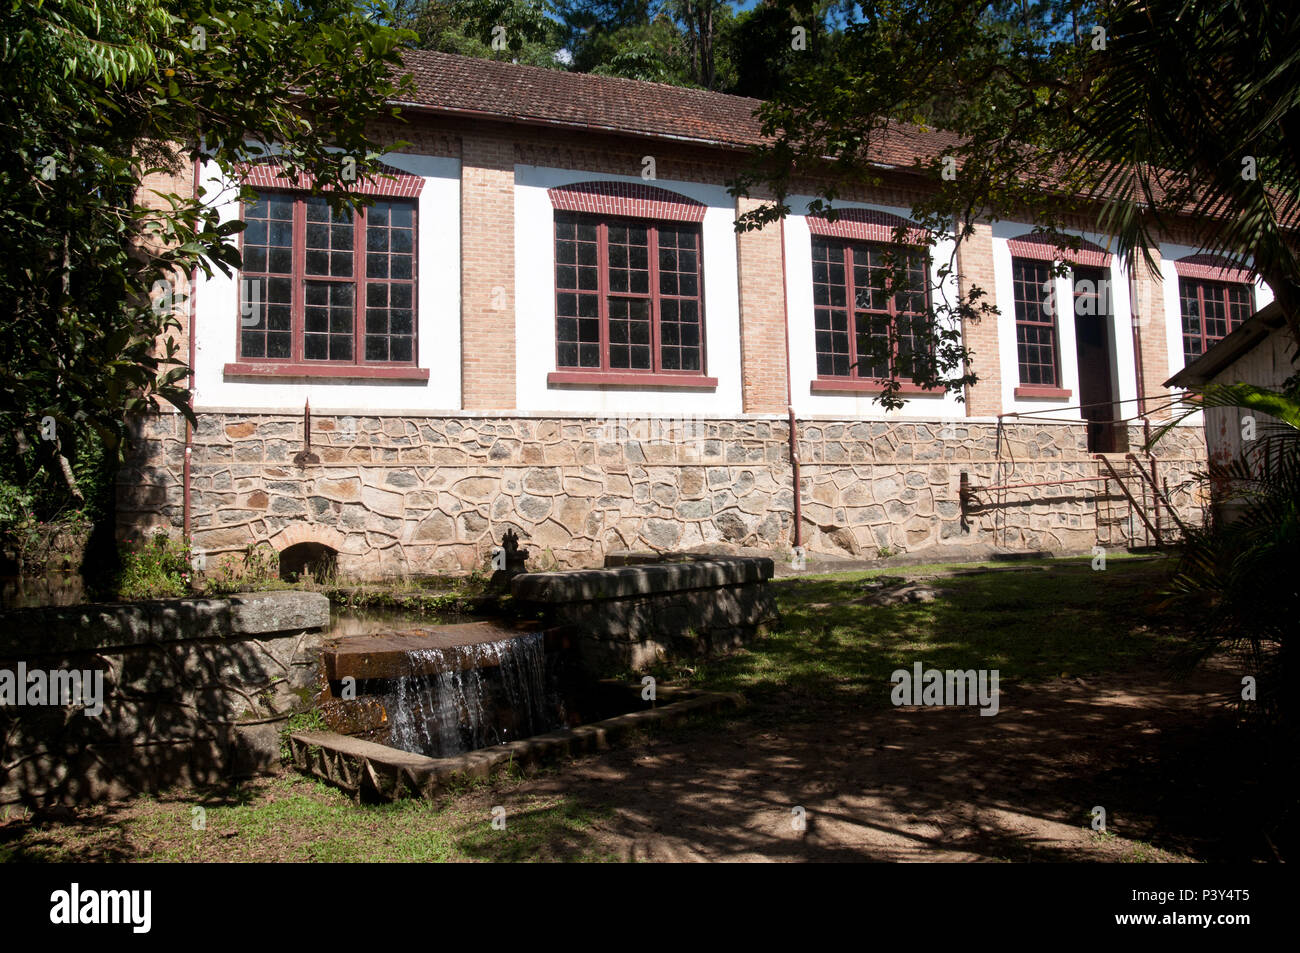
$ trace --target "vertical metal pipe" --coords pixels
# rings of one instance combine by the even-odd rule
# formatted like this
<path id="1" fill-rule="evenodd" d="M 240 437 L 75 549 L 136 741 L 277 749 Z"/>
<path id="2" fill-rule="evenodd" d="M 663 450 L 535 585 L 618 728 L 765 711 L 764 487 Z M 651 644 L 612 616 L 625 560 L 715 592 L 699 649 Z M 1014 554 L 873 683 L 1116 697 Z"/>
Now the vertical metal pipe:
<path id="1" fill-rule="evenodd" d="M 801 471 L 801 466 L 798 451 L 797 423 L 793 406 L 790 355 L 790 341 L 788 291 L 788 281 L 784 217 L 780 222 L 781 268 L 783 317 L 785 344 L 785 368 L 786 372 L 789 450 L 792 474 L 793 516 L 794 521 L 793 534 L 793 547 L 802 547 Z"/>
<path id="2" fill-rule="evenodd" d="M 183 536 L 187 549 L 192 550 L 191 466 L 193 443 L 193 426 L 186 418 L 183 460 Z M 191 271 L 189 284 L 188 347 L 189 381 L 190 403 L 193 408 L 196 385 L 195 371 L 196 347 L 195 337 L 196 317 L 196 290 L 198 269 L 196 264 Z M 196 155 L 193 162 L 192 197 L 198 200 L 201 169 L 200 158 Z"/>

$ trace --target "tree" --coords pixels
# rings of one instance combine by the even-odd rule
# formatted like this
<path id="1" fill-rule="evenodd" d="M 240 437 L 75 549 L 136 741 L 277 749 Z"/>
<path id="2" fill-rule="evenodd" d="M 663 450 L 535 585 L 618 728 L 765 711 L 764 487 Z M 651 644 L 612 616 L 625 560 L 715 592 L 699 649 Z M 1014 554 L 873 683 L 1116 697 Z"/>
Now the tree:
<path id="1" fill-rule="evenodd" d="M 397 0 L 392 6 L 392 24 L 415 33 L 414 47 L 488 59 L 505 60 L 545 68 L 563 68 L 557 55 L 561 45 L 561 25 L 553 16 L 554 8 L 550 0 Z"/>
<path id="2" fill-rule="evenodd" d="M 966 237 L 977 220 L 1015 217 L 1054 235 L 1065 248 L 1078 245 L 1063 229 L 1082 215 L 1116 239 L 1116 248 L 1131 269 L 1178 215 L 1194 216 L 1203 251 L 1224 256 L 1268 282 L 1300 343 L 1300 273 L 1294 242 L 1300 149 L 1300 16 L 1277 0 L 1001 0 L 881 0 L 853 5 L 831 57 L 795 57 L 785 80 L 760 111 L 773 142 L 758 152 L 751 168 L 734 183 L 738 193 L 765 186 L 778 198 L 741 224 L 757 228 L 790 212 L 783 201 L 798 173 L 816 181 L 818 205 L 832 205 L 843 183 L 879 183 L 876 157 L 882 137 L 934 129 L 950 132 L 917 166 L 935 184 L 931 195 L 912 209 L 916 220 Z M 811 9 L 809 0 L 782 4 L 795 13 Z"/>
<path id="3" fill-rule="evenodd" d="M 173 172 L 194 160 L 211 160 L 232 179 L 240 164 L 263 157 L 274 142 L 289 173 L 308 172 L 337 205 L 353 204 L 355 181 L 378 170 L 381 148 L 367 129 L 375 118 L 395 114 L 389 103 L 400 92 L 391 77 L 404 36 L 381 24 L 382 7 L 345 0 L 298 0 L 292 3 L 245 0 L 15 0 L 0 9 L 0 124 L 6 141 L 0 152 L 0 250 L 0 352 L 0 435 L 5 451 L 3 480 L 24 487 L 56 477 L 66 484 L 65 498 L 78 502 L 77 447 L 101 446 L 115 459 L 128 432 L 129 416 L 169 402 L 191 418 L 187 374 L 175 337 L 187 305 L 177 289 L 179 276 L 239 267 L 235 236 L 242 224 L 221 222 L 211 196 L 141 191 L 150 172 Z"/>
<path id="4" fill-rule="evenodd" d="M 735 17 L 729 0 L 562 0 L 557 11 L 563 26 L 564 45 L 571 55 L 573 70 L 711 89 L 729 89 L 734 83 L 735 71 L 729 60 L 724 39 Z"/>
<path id="5" fill-rule="evenodd" d="M 817 62 L 828 55 L 835 37 L 827 26 L 833 4 L 828 2 L 797 8 L 793 4 L 765 1 L 737 15 L 731 22 L 724 25 L 721 56 L 734 74 L 734 79 L 727 88 L 728 92 L 761 99 L 769 99 L 790 79 L 793 67 Z"/>

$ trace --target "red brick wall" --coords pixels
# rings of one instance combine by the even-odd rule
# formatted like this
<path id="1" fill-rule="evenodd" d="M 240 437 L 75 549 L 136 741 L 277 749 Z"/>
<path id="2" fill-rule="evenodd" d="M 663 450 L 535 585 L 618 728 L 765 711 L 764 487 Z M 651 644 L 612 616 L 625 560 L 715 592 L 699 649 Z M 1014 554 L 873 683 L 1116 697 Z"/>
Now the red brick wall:
<path id="1" fill-rule="evenodd" d="M 1153 271 L 1140 258 L 1135 266 L 1137 315 L 1141 338 L 1144 393 L 1148 415 L 1157 418 L 1168 417 L 1167 412 L 1162 409 L 1169 391 L 1161 385 L 1170 375 L 1169 348 L 1182 348 L 1181 340 L 1167 341 L 1164 299 L 1166 295 L 1178 295 L 1177 285 L 1170 287 L 1158 277 L 1160 254 L 1156 247 L 1152 252 L 1157 271 Z M 1142 404 L 1137 409 L 1124 407 L 1125 414 L 1137 414 Z"/>
<path id="2" fill-rule="evenodd" d="M 150 208 L 167 209 L 170 205 L 156 193 L 176 194 L 188 199 L 192 194 L 194 182 L 193 162 L 182 154 L 178 156 L 174 169 L 169 172 L 155 172 L 145 177 L 137 198 L 142 205 Z M 188 361 L 190 303 L 187 297 L 190 291 L 190 276 L 185 273 L 178 273 L 171 277 L 176 304 L 175 316 L 180 324 L 180 329 L 169 331 L 159 339 L 157 350 L 159 354 L 165 353 L 163 342 L 169 336 L 178 344 L 177 356 L 183 361 Z"/>
<path id="3" fill-rule="evenodd" d="M 788 397 L 784 285 L 785 279 L 782 254 L 782 228 L 773 223 L 760 230 L 737 233 L 737 244 L 741 341 L 743 411 L 749 413 L 780 412 L 786 409 Z M 740 215 L 759 205 L 759 200 L 742 198 L 737 200 L 736 215 Z"/>
<path id="4" fill-rule="evenodd" d="M 500 137 L 467 135 L 462 139 L 461 232 L 462 407 L 470 410 L 515 408 L 516 404 L 516 370 L 514 284 L 514 142 Z"/>
<path id="5" fill-rule="evenodd" d="M 971 368 L 978 377 L 977 383 L 966 388 L 966 411 L 968 416 L 994 416 L 1002 411 L 1001 397 L 1002 377 L 998 339 L 999 318 L 989 316 L 977 321 L 969 320 L 963 323 L 964 342 L 973 353 Z M 980 300 L 996 306 L 991 225 L 981 223 L 974 226 L 974 234 L 959 245 L 958 254 L 961 293 L 966 296 L 974 286 L 985 292 Z M 1007 315 L 1002 315 L 1002 321 L 1009 320 Z"/>

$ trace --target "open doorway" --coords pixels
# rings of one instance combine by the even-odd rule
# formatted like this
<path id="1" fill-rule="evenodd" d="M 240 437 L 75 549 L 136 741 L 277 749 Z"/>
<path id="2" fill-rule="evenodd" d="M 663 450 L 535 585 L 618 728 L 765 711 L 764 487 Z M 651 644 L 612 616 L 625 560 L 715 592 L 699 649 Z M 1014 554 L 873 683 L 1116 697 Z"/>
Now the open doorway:
<path id="1" fill-rule="evenodd" d="M 1115 379 L 1114 340 L 1110 284 L 1107 269 L 1075 266 L 1073 270 L 1075 339 L 1078 371 L 1081 414 L 1088 426 L 1088 451 L 1094 453 L 1117 453 L 1127 451 L 1127 429 L 1119 420 Z"/>

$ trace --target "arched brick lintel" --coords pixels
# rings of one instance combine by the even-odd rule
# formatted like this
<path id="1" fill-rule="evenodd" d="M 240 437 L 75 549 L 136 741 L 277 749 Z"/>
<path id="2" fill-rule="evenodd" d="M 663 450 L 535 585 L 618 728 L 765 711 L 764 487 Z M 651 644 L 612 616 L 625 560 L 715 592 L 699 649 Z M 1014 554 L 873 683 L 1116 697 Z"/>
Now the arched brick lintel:
<path id="1" fill-rule="evenodd" d="M 892 243 L 897 228 L 901 226 L 908 228 L 904 238 L 909 244 L 922 245 L 928 243 L 929 233 L 909 220 L 894 214 L 872 209 L 837 209 L 835 221 L 830 220 L 824 212 L 809 214 L 806 219 L 809 230 L 814 235 L 864 241 Z"/>
<path id="2" fill-rule="evenodd" d="M 699 223 L 703 220 L 707 206 L 696 200 L 663 188 L 636 183 L 601 181 L 590 181 L 547 189 L 552 206 L 557 210 L 661 220 Z"/>
<path id="3" fill-rule="evenodd" d="M 1109 268 L 1112 260 L 1111 253 L 1095 243 L 1082 239 L 1079 251 L 1059 247 L 1051 237 L 1042 233 L 1030 233 L 1007 241 L 1012 257 L 1026 258 L 1047 261 L 1063 261 L 1083 267 Z"/>
<path id="4" fill-rule="evenodd" d="M 310 190 L 314 188 L 315 178 L 304 171 L 295 178 L 290 178 L 279 162 L 269 159 L 238 165 L 237 170 L 241 183 L 255 189 Z M 380 175 L 361 179 L 353 184 L 353 191 L 360 194 L 397 198 L 415 198 L 420 196 L 424 185 L 424 178 L 403 171 L 385 163 L 380 163 Z"/>
<path id="5" fill-rule="evenodd" d="M 1209 254 L 1194 254 L 1175 261 L 1176 272 L 1181 277 L 1204 280 L 1239 283 L 1251 283 L 1249 271 L 1239 267 L 1225 258 Z"/>

